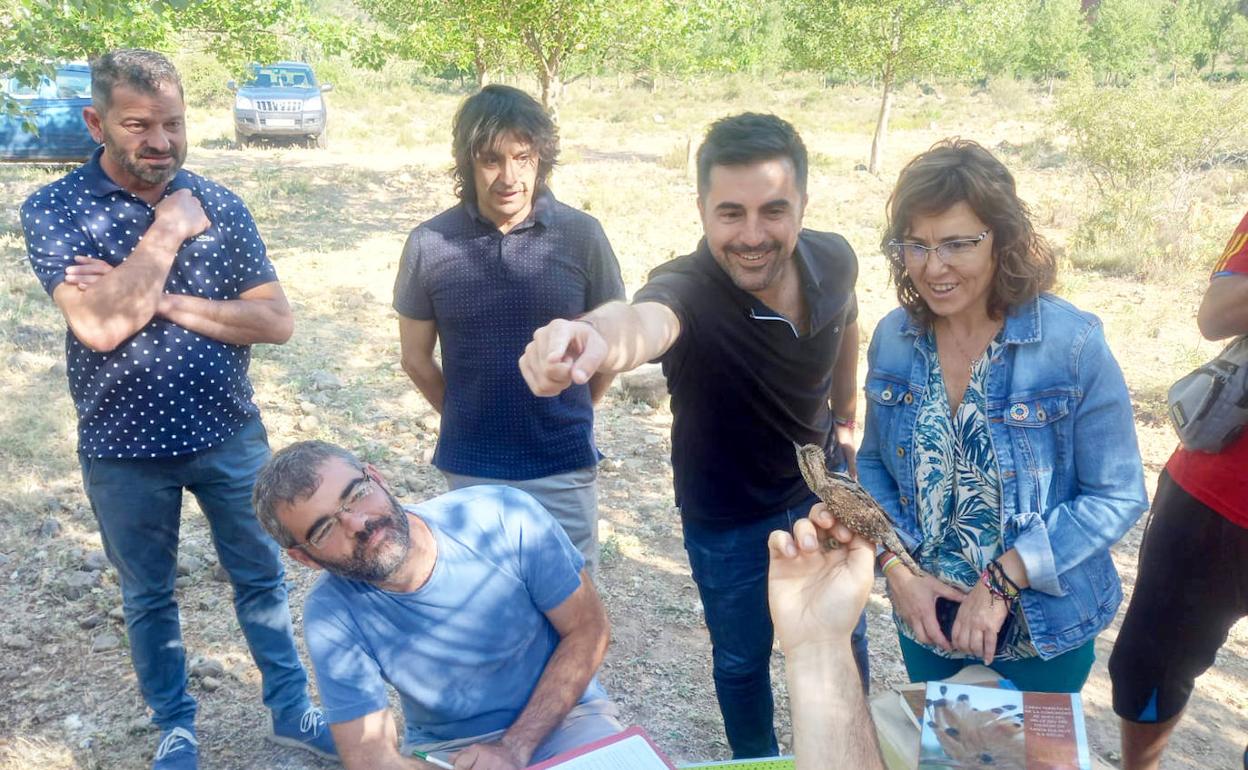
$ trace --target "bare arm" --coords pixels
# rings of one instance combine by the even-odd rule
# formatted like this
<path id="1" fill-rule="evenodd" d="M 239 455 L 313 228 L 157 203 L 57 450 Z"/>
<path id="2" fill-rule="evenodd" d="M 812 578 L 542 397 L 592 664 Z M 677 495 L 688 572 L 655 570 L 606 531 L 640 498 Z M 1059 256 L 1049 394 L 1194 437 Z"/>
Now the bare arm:
<path id="1" fill-rule="evenodd" d="M 599 372 L 616 373 L 630 370 L 663 354 L 676 342 L 681 332 L 679 319 L 671 309 L 660 303 L 644 302 L 633 305 L 617 301 L 605 304 L 574 321 L 558 319 L 537 330 L 519 362 L 522 374 L 532 391 L 538 396 L 553 396 L 573 384 L 584 384 Z"/>
<path id="2" fill-rule="evenodd" d="M 855 418 L 858 388 L 857 373 L 859 338 L 858 323 L 854 321 L 845 327 L 832 377 L 831 408 L 835 419 L 853 422 Z M 853 426 L 833 424 L 837 442 L 842 445 L 848 466 L 849 475 L 857 477 L 855 430 Z"/>
<path id="3" fill-rule="evenodd" d="M 810 518 L 797 521 L 791 534 L 782 531 L 772 532 L 769 541 L 770 562 L 768 580 L 769 604 L 778 640 L 785 653 L 797 770 L 820 770 L 831 767 L 847 767 L 859 770 L 884 770 L 875 730 L 870 718 L 849 639 L 870 592 L 873 578 L 873 545 L 837 523 L 821 502 L 812 509 Z M 849 547 L 828 548 L 829 539 Z"/>
<path id="4" fill-rule="evenodd" d="M 1212 279 L 1203 298 L 1197 317 L 1198 326 L 1205 339 L 1217 340 L 1248 333 L 1248 274 L 1235 274 L 1216 277 Z"/>
<path id="5" fill-rule="evenodd" d="M 91 283 L 90 291 L 82 291 L 69 277 L 53 291 L 53 299 L 64 315 L 72 332 L 87 347 L 100 352 L 111 351 L 146 325 L 158 311 L 167 277 L 182 241 L 209 228 L 210 223 L 198 201 L 189 190 L 178 190 L 160 202 L 155 209 L 155 219 L 135 249 L 121 264 L 101 275 Z"/>
<path id="6" fill-rule="evenodd" d="M 183 294 L 163 294 L 158 307 L 157 314 L 191 331 L 228 344 L 247 345 L 262 343 L 281 344 L 287 341 L 293 333 L 293 314 L 279 282 L 273 281 L 245 290 L 235 300 L 214 300 Z M 94 285 L 87 294 L 97 290 Z"/>
<path id="7" fill-rule="evenodd" d="M 374 712 L 348 722 L 331 724 L 330 728 L 343 766 L 348 770 L 431 770 L 434 766 L 413 758 L 402 757 L 397 748 L 397 736 L 391 712 L 387 709 Z"/>
<path id="8" fill-rule="evenodd" d="M 470 746 L 454 756 L 455 767 L 500 768 L 523 768 L 528 764 L 534 751 L 553 729 L 559 725 L 583 694 L 590 680 L 601 664 L 609 642 L 609 626 L 603 605 L 586 572 L 581 570 L 581 586 L 570 596 L 546 615 L 561 637 L 528 702 L 516 720 L 496 743 Z"/>
<path id="9" fill-rule="evenodd" d="M 434 357 L 433 353 L 437 338 L 436 323 L 432 320 L 418 320 L 399 315 L 399 331 L 401 350 L 401 366 L 420 392 L 438 413 L 442 412 L 446 386 L 442 369 Z"/>

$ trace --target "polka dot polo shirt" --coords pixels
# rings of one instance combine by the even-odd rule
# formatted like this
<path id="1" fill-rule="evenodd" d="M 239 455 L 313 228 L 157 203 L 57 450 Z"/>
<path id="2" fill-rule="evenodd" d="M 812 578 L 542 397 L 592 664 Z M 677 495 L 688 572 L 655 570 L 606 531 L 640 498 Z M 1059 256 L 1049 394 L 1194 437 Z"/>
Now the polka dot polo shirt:
<path id="1" fill-rule="evenodd" d="M 195 452 L 222 442 L 258 413 L 247 374 L 251 348 L 222 342 L 197 334 L 163 318 L 153 318 L 143 329 L 108 353 L 94 352 L 66 331 L 67 376 L 78 416 L 79 452 L 101 458 L 162 458 Z M 76 255 L 92 256 L 118 266 L 135 248 L 154 219 L 154 208 L 114 183 L 100 167 L 98 151 L 88 163 L 33 194 L 22 206 L 21 217 L 30 263 L 49 296 L 63 280 Z M 242 201 L 228 189 L 182 169 L 168 186 L 165 195 L 186 187 L 199 199 L 212 224 L 209 229 L 183 243 L 167 278 L 164 291 L 218 300 L 233 299 L 248 289 L 278 279 L 253 220 Z"/>

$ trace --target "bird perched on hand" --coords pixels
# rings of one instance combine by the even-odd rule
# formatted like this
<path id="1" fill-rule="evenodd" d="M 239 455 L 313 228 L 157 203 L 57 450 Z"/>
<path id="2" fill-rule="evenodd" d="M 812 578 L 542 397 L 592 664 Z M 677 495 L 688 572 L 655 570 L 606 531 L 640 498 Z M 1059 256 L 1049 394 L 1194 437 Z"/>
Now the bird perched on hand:
<path id="1" fill-rule="evenodd" d="M 838 521 L 854 532 L 894 553 L 913 574 L 920 577 L 926 574 L 913 559 L 898 537 L 887 514 L 863 487 L 855 480 L 847 475 L 827 472 L 824 450 L 815 444 L 795 445 L 799 469 L 808 486 L 825 504 Z"/>

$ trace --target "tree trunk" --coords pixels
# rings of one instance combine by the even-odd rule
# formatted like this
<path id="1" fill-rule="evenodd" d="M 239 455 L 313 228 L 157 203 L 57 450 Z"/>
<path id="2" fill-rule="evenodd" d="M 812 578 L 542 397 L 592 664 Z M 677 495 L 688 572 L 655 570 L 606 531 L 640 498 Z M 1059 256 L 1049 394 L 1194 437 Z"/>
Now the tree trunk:
<path id="1" fill-rule="evenodd" d="M 873 141 L 868 169 L 870 173 L 878 175 L 886 141 L 887 129 L 892 104 L 893 92 L 893 78 L 892 67 L 891 63 L 886 65 L 883 81 L 883 91 L 879 115 Z"/>
<path id="2" fill-rule="evenodd" d="M 474 42 L 474 65 L 478 90 L 483 88 L 490 83 L 489 71 L 484 54 L 484 40 L 478 37 Z"/>
<path id="3" fill-rule="evenodd" d="M 557 64 L 549 65 L 540 68 L 538 73 L 541 84 L 541 99 L 543 107 L 547 110 L 554 122 L 558 124 L 559 120 L 558 116 L 559 102 L 563 89 L 563 85 Z"/>

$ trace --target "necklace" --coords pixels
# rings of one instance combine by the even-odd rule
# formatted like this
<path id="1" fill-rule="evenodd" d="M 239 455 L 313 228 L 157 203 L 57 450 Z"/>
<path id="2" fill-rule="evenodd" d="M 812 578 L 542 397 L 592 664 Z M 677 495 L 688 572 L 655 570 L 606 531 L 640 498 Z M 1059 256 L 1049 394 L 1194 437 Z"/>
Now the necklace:
<path id="1" fill-rule="evenodd" d="M 1001 325 L 997 323 L 992 324 L 992 331 L 985 342 L 977 346 L 979 352 L 974 355 L 969 354 L 958 339 L 951 326 L 946 321 L 946 327 L 948 331 L 948 336 L 961 356 L 967 361 L 967 372 L 973 375 L 975 367 L 978 362 L 983 356 L 999 330 Z"/>

